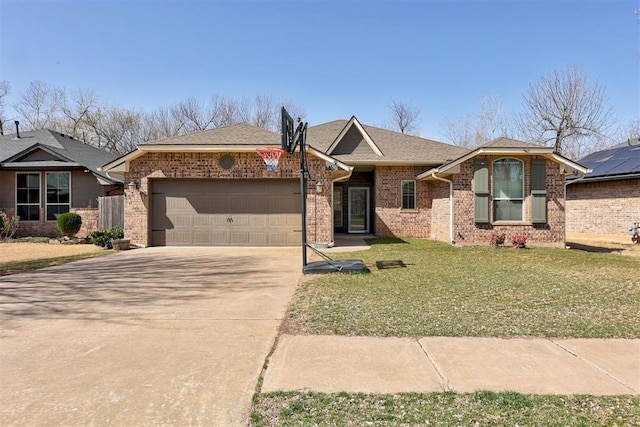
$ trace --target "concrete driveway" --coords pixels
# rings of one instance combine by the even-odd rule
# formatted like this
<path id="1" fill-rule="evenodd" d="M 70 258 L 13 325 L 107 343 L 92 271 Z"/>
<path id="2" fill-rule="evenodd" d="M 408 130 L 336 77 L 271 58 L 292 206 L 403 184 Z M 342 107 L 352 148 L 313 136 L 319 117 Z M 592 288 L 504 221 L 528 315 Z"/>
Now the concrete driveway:
<path id="1" fill-rule="evenodd" d="M 0 417 L 3 425 L 192 425 L 229 426 L 246 424 L 257 379 L 299 277 L 301 266 L 299 248 L 149 248 L 116 253 L 108 256 L 0 278 Z"/>

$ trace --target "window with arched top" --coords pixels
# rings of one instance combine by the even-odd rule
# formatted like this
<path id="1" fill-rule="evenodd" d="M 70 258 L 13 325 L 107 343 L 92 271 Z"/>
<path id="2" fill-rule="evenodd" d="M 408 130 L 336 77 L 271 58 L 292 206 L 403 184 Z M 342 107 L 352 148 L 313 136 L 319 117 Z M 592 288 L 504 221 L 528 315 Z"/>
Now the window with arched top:
<path id="1" fill-rule="evenodd" d="M 514 158 L 505 158 L 494 161 L 492 178 L 493 182 L 492 188 L 493 202 L 493 221 L 523 221 L 524 181 L 524 165 L 522 161 Z"/>

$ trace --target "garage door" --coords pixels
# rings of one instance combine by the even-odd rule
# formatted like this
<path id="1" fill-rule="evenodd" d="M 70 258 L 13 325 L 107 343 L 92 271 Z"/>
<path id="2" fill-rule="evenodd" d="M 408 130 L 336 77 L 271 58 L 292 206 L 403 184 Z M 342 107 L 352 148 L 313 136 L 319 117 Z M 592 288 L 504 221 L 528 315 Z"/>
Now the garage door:
<path id="1" fill-rule="evenodd" d="M 158 179 L 152 181 L 152 245 L 157 246 L 292 246 L 301 244 L 301 217 L 299 181 L 278 179 L 260 180 L 215 180 L 193 179 Z"/>

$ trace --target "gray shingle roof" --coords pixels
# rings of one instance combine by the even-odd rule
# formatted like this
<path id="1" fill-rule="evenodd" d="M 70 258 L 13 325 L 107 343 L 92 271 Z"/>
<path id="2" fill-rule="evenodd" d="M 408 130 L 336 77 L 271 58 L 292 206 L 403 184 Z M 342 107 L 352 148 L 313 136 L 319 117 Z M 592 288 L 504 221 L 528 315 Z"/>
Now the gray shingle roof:
<path id="1" fill-rule="evenodd" d="M 438 165 L 461 156 L 470 151 L 464 148 L 371 126 L 363 125 L 364 129 L 384 156 L 379 156 L 369 149 L 348 154 L 331 154 L 335 158 L 348 164 L 352 162 L 371 163 L 408 163 L 426 165 Z M 140 143 L 141 147 L 148 146 L 179 145 L 239 146 L 280 145 L 281 138 L 280 134 L 259 128 L 245 123 L 241 123 L 159 140 Z M 326 153 L 332 144 L 347 124 L 349 120 L 337 120 L 308 128 L 307 135 L 307 144 L 320 151 Z"/>
<path id="2" fill-rule="evenodd" d="M 114 160 L 117 156 L 113 154 L 76 140 L 66 135 L 47 129 L 40 130 L 21 132 L 19 138 L 14 134 L 0 136 L 0 167 L 14 168 L 18 166 L 28 166 L 34 169 L 38 168 L 45 169 L 49 167 L 63 167 L 76 168 L 81 167 L 89 170 L 94 174 L 112 183 L 113 180 L 97 169 L 103 165 Z M 39 148 L 44 149 L 60 159 L 58 160 L 30 161 L 23 163 L 13 161 Z"/>
<path id="3" fill-rule="evenodd" d="M 367 125 L 362 125 L 375 144 L 382 152 L 384 156 L 379 156 L 374 153 L 359 153 L 335 155 L 333 156 L 346 163 L 351 161 L 379 163 L 391 162 L 403 162 L 421 164 L 440 164 L 458 157 L 470 151 L 464 148 L 443 143 L 424 138 L 408 135 Z M 308 144 L 321 151 L 326 152 L 349 121 L 345 120 L 337 120 L 308 128 L 307 139 Z"/>
<path id="4" fill-rule="evenodd" d="M 504 148 L 509 148 L 532 147 L 544 147 L 541 145 L 527 142 L 504 137 L 499 137 L 495 139 L 481 146 L 481 147 Z"/>
<path id="5" fill-rule="evenodd" d="M 253 146 L 258 145 L 273 145 L 280 146 L 281 142 L 280 134 L 276 133 L 244 123 L 240 123 L 192 133 L 160 140 L 141 143 L 140 146 L 149 145 L 249 145 Z"/>

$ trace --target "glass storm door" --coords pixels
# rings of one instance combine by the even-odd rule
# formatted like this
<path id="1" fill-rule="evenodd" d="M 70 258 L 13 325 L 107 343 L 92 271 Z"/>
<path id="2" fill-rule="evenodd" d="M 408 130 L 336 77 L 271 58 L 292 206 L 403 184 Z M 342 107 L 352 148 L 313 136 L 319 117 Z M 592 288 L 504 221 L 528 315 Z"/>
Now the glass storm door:
<path id="1" fill-rule="evenodd" d="M 348 189 L 348 231 L 351 233 L 369 233 L 369 187 L 353 187 Z"/>

